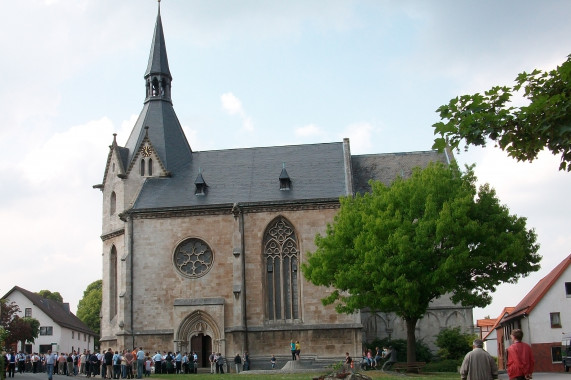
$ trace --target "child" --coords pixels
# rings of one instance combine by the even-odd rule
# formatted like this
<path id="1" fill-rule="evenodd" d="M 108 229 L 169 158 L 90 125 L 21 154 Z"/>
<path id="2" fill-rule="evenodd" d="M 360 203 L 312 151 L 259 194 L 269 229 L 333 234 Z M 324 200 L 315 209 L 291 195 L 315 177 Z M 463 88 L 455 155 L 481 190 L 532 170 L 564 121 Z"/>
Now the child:
<path id="1" fill-rule="evenodd" d="M 275 369 L 276 364 L 276 360 L 275 355 L 272 355 L 271 359 L 271 363 L 272 369 Z"/>
<path id="2" fill-rule="evenodd" d="M 150 376 L 151 372 L 151 366 L 152 362 L 150 357 L 148 355 L 145 362 L 145 376 L 148 377 Z"/>

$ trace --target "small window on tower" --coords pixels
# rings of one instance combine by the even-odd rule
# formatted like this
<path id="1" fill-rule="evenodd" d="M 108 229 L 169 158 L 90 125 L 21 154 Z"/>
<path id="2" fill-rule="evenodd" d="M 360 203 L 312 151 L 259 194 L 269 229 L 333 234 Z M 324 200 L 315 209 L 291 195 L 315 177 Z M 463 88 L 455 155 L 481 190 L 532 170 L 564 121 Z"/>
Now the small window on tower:
<path id="1" fill-rule="evenodd" d="M 112 192 L 110 198 L 110 215 L 114 215 L 116 211 L 116 193 L 114 192 Z"/>
<path id="2" fill-rule="evenodd" d="M 140 164 L 140 174 L 141 176 L 145 176 L 145 160 L 143 159 L 141 159 Z"/>
<path id="3" fill-rule="evenodd" d="M 148 161 L 148 175 L 151 176 L 153 175 L 153 163 L 152 159 L 149 158 Z"/>

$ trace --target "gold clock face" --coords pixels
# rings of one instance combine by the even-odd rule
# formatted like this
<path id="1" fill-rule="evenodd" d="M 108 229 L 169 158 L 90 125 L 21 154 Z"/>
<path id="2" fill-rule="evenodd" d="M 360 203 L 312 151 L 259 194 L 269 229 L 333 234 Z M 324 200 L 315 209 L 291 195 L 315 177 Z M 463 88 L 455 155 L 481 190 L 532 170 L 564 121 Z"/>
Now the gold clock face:
<path id="1" fill-rule="evenodd" d="M 152 148 L 149 146 L 144 146 L 142 150 L 142 155 L 145 157 L 149 157 L 152 153 Z"/>

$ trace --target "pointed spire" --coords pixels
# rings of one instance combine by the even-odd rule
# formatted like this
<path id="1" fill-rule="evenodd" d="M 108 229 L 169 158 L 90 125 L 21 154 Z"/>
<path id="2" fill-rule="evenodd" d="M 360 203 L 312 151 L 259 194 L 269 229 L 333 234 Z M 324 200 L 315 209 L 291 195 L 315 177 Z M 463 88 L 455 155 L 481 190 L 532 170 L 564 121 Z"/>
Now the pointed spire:
<path id="1" fill-rule="evenodd" d="M 160 12 L 160 0 L 158 10 L 153 39 L 147 69 L 144 76 L 146 83 L 146 101 L 153 100 L 165 100 L 172 103 L 170 94 L 172 77 L 169 68 L 165 41 Z"/>
<path id="2" fill-rule="evenodd" d="M 159 5 L 151 49 L 147 69 L 145 73 L 145 78 L 150 75 L 155 74 L 160 74 L 165 75 L 172 79 L 169 68 L 164 35 L 160 11 L 160 0 Z"/>

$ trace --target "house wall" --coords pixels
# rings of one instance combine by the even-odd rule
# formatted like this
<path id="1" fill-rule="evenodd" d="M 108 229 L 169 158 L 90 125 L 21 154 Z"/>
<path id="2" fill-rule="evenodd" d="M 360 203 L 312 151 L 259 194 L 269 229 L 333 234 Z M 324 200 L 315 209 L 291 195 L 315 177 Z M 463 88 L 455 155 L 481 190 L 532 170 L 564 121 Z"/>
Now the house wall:
<path id="1" fill-rule="evenodd" d="M 529 316 L 530 323 L 528 325 L 528 330 L 524 330 L 524 335 L 527 331 L 530 337 L 530 341 L 533 343 L 561 342 L 562 333 L 571 331 L 571 313 L 568 312 L 571 310 L 571 298 L 566 297 L 565 286 L 565 282 L 571 282 L 571 265 L 557 280 L 551 287 L 548 292 L 544 295 L 532 311 Z M 561 327 L 551 327 L 550 313 L 556 313 L 557 311 L 560 315 L 561 323 Z"/>
<path id="2" fill-rule="evenodd" d="M 498 330 L 493 330 L 486 338 L 484 342 L 484 349 L 491 355 L 495 357 L 499 356 L 498 355 L 498 350 L 497 335 L 496 331 Z"/>
<path id="3" fill-rule="evenodd" d="M 571 331 L 571 301 L 571 297 L 566 296 L 565 282 L 571 282 L 571 265 L 555 282 L 534 308 L 528 317 L 529 321 L 525 321 L 521 326 L 525 326 L 524 334 L 528 333 L 528 342 L 531 342 L 535 357 L 537 371 L 557 372 L 562 371 L 563 366 L 560 360 L 552 360 L 552 347 L 561 347 L 561 339 L 563 334 Z M 559 313 L 561 322 L 560 327 L 551 327 L 550 313 Z"/>
<path id="4" fill-rule="evenodd" d="M 26 308 L 32 308 L 32 317 L 40 322 L 40 327 L 49 326 L 53 327 L 53 335 L 39 335 L 33 343 L 27 343 L 32 345 L 32 352 L 40 352 L 40 346 L 45 345 L 52 345 L 52 351 L 64 352 L 67 353 L 73 350 L 93 349 L 94 341 L 93 337 L 89 336 L 84 340 L 85 334 L 81 333 L 81 338 L 79 338 L 78 332 L 58 325 L 55 321 L 46 314 L 38 307 L 33 304 L 25 295 L 16 290 L 10 294 L 8 298 L 9 302 L 15 302 L 19 307 L 21 311 L 18 313 L 20 317 L 24 317 Z M 24 350 L 18 342 L 18 351 Z"/>

